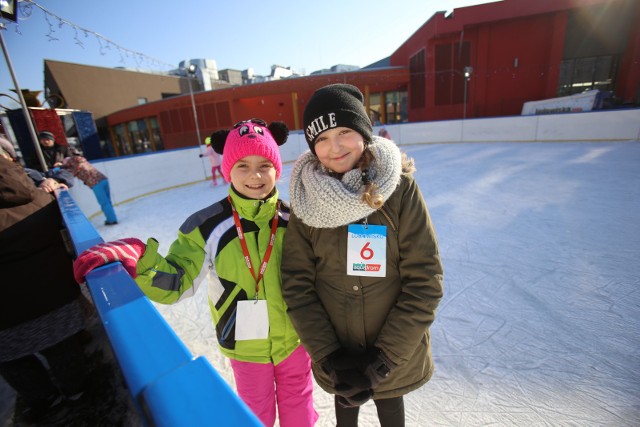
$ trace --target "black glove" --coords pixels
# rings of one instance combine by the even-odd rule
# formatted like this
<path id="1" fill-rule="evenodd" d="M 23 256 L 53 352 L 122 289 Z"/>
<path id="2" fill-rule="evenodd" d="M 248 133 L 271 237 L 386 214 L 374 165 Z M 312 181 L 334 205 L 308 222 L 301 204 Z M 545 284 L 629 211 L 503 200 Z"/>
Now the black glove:
<path id="1" fill-rule="evenodd" d="M 375 347 L 374 348 L 367 350 L 364 354 L 360 356 L 358 361 L 360 368 L 369 381 L 372 389 L 375 389 L 382 380 L 384 380 L 397 365 L 386 356 L 383 351 Z"/>
<path id="2" fill-rule="evenodd" d="M 203 156 L 202 152 L 200 155 L 199 153 L 199 157 L 202 158 Z"/>
<path id="3" fill-rule="evenodd" d="M 341 406 L 345 408 L 357 407 L 362 405 L 370 399 L 372 395 L 372 391 L 370 390 L 365 390 L 355 394 L 355 395 L 347 397 L 347 396 L 336 395 L 336 402 Z"/>
<path id="4" fill-rule="evenodd" d="M 359 406 L 366 402 L 371 396 L 371 384 L 368 378 L 358 369 L 357 360 L 353 357 L 348 355 L 342 350 L 338 350 L 327 357 L 321 364 L 322 369 L 329 375 L 338 396 L 344 399 L 338 399 L 340 404 L 346 407 Z"/>

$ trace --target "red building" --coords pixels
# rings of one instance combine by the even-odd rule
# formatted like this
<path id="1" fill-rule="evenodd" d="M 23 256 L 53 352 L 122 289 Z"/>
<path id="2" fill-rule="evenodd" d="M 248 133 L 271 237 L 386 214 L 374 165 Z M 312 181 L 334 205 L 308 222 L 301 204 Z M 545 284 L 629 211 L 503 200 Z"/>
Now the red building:
<path id="1" fill-rule="evenodd" d="M 633 0 L 507 0 L 470 7 L 456 9 L 452 15 L 436 14 L 391 55 L 391 65 L 408 67 L 411 75 L 409 121 L 439 120 L 462 117 L 464 108 L 464 67 L 473 67 L 467 84 L 466 117 L 501 116 L 519 114 L 524 102 L 567 95 L 590 89 L 612 90 L 624 102 L 637 104 L 640 78 L 640 2 Z"/>
<path id="2" fill-rule="evenodd" d="M 250 117 L 284 121 L 292 129 L 300 129 L 302 115 L 307 101 L 315 89 L 329 83 L 346 82 L 357 86 L 365 93 L 367 107 L 373 123 L 394 123 L 514 115 L 519 115 L 524 102 L 558 97 L 595 89 L 612 92 L 614 103 L 638 106 L 640 93 L 640 2 L 635 0 L 504 0 L 455 10 L 450 15 L 440 12 L 435 14 L 389 57 L 384 67 L 372 66 L 353 72 L 316 75 L 195 93 L 196 115 L 202 140 L 213 131 Z M 191 97 L 184 95 L 115 112 L 106 117 L 116 153 L 120 155 L 166 148 L 194 146 L 198 141 Z"/>

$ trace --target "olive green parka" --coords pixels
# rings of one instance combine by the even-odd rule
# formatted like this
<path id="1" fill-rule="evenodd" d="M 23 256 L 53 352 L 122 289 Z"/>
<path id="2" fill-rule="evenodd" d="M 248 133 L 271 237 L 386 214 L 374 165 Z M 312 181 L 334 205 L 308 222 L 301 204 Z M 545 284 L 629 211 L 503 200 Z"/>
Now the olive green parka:
<path id="1" fill-rule="evenodd" d="M 375 346 L 381 349 L 397 366 L 373 391 L 373 399 L 400 396 L 418 388 L 431 378 L 434 368 L 431 351 L 429 328 L 433 321 L 438 304 L 443 295 L 443 272 L 435 233 L 426 204 L 419 188 L 412 175 L 403 172 L 396 188 L 381 208 L 366 216 L 366 223 L 387 226 L 386 257 L 386 277 L 347 276 L 347 248 L 348 224 L 332 228 L 316 228 L 305 225 L 296 214 L 296 206 L 292 204 L 292 212 L 284 241 L 282 262 L 283 296 L 288 306 L 288 314 L 313 362 L 313 373 L 318 384 L 328 393 L 335 393 L 332 382 L 318 363 L 341 347 L 356 356 Z M 326 209 L 340 209 L 338 205 Z"/>

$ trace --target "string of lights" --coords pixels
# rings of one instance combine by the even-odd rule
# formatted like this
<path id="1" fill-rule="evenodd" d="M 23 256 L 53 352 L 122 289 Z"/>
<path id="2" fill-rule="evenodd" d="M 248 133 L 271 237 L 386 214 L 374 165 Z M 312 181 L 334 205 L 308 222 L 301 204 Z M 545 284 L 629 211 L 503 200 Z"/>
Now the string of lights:
<path id="1" fill-rule="evenodd" d="M 125 66 L 128 58 L 134 61 L 138 69 L 145 67 L 152 70 L 159 68 L 171 69 L 176 68 L 176 64 L 170 64 L 163 61 L 140 52 L 129 49 L 118 44 L 106 37 L 96 32 L 83 27 L 68 20 L 56 14 L 33 0 L 21 0 L 18 4 L 18 16 L 25 19 L 29 19 L 33 13 L 33 9 L 36 8 L 42 11 L 48 27 L 47 39 L 51 42 L 59 41 L 62 36 L 62 28 L 69 27 L 74 33 L 73 38 L 75 44 L 84 49 L 86 41 L 83 39 L 95 38 L 98 44 L 99 51 L 101 55 L 106 55 L 111 51 L 116 51 L 120 56 L 120 62 Z M 22 34 L 20 31 L 19 18 L 15 25 L 15 33 Z"/>

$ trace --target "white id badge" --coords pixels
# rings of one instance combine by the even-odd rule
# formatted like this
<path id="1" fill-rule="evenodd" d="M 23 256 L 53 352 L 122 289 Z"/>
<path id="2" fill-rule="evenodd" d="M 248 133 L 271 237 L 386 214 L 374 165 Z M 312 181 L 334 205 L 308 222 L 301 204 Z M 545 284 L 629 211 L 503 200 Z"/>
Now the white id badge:
<path id="1" fill-rule="evenodd" d="M 380 225 L 374 225 L 350 224 L 348 228 L 347 263 L 347 275 L 359 276 L 386 277 L 386 226 Z"/>
<path id="2" fill-rule="evenodd" d="M 237 306 L 235 332 L 235 340 L 267 339 L 269 330 L 269 323 L 266 300 L 245 300 L 237 302 Z"/>

